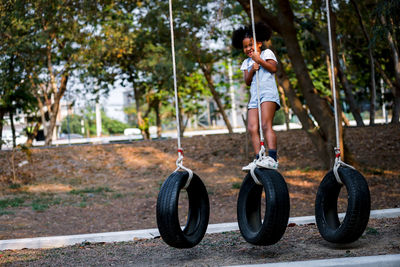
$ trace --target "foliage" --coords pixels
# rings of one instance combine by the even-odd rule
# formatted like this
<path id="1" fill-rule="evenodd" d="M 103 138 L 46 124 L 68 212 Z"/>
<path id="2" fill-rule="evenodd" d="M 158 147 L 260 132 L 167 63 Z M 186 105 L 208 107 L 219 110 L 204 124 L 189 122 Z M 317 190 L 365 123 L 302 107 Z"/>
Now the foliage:
<path id="1" fill-rule="evenodd" d="M 282 108 L 278 110 L 275 114 L 273 121 L 273 125 L 281 125 L 285 123 L 285 115 L 283 110 Z"/>
<path id="2" fill-rule="evenodd" d="M 101 110 L 102 132 L 103 135 L 117 134 L 121 134 L 125 131 L 123 130 L 130 127 L 126 124 L 115 119 L 113 119 L 109 117 L 105 114 L 104 110 Z M 96 114 L 92 111 L 88 110 L 83 117 L 84 117 L 85 121 L 85 129 L 89 130 L 90 135 L 96 135 Z"/>
<path id="3" fill-rule="evenodd" d="M 131 89 L 135 104 L 124 110 L 131 118 L 131 124 L 145 130 L 161 121 L 164 126 L 173 124 L 175 117 L 175 109 L 172 73 L 171 43 L 169 24 L 168 1 L 104 1 L 72 0 L 68 1 L 54 0 L 50 1 L 12 0 L 0 3 L 0 114 L 11 113 L 22 110 L 30 116 L 33 122 L 38 122 L 39 111 L 46 112 L 44 118 L 50 119 L 56 112 L 53 108 L 67 90 L 76 90 L 98 96 L 118 86 Z M 201 0 L 197 1 L 173 1 L 176 61 L 180 111 L 186 118 L 206 112 L 206 104 L 213 96 L 204 75 L 204 69 L 210 72 L 217 92 L 225 109 L 230 107 L 229 86 L 227 75 L 227 58 L 233 58 L 234 67 L 242 61 L 243 53 L 239 51 L 230 51 L 230 38 L 232 30 L 240 25 L 249 24 L 249 18 L 238 1 L 216 1 Z M 358 105 L 369 100 L 370 84 L 368 46 L 374 46 L 374 54 L 380 67 L 394 80 L 395 72 L 391 51 L 385 39 L 388 32 L 393 35 L 395 45 L 400 41 L 399 22 L 400 6 L 398 1 L 386 0 L 377 2 L 369 0 L 358 2 L 366 26 L 372 42 L 366 43 L 351 1 L 339 1 L 332 4 L 340 62 Z M 321 1 L 290 1 L 301 52 L 316 91 L 322 98 L 331 96 L 326 58 L 327 54 L 316 33 L 326 33 L 325 3 Z M 271 39 L 272 46 L 281 62 L 298 97 L 305 104 L 294 70 L 281 34 L 275 32 Z M 104 134 L 119 133 L 127 126 L 104 117 L 103 122 Z M 272 15 L 278 16 L 278 1 L 260 1 Z M 71 116 L 70 121 L 71 132 L 81 133 L 79 116 Z M 242 73 L 234 71 L 234 83 L 237 88 L 242 84 Z M 94 135 L 95 124 L 85 117 L 85 124 Z M 77 78 L 84 86 L 74 86 L 70 83 Z M 66 132 L 65 120 L 62 125 L 62 131 Z M 65 78 L 65 89 L 60 85 Z M 394 98 L 389 96 L 388 101 Z"/>
<path id="4" fill-rule="evenodd" d="M 61 132 L 64 133 L 69 133 L 82 134 L 82 127 L 81 122 L 83 119 L 83 117 L 78 115 L 72 114 L 74 115 L 67 115 L 63 120 L 61 124 Z"/>

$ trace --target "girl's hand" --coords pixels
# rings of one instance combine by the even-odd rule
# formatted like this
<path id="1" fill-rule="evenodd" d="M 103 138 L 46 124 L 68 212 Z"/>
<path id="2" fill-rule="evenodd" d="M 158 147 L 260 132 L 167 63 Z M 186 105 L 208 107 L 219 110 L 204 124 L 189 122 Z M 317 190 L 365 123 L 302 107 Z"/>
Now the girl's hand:
<path id="1" fill-rule="evenodd" d="M 259 70 L 260 66 L 258 63 L 254 63 L 252 69 L 253 67 L 254 72 L 255 71 Z"/>
<path id="2" fill-rule="evenodd" d="M 258 52 L 259 51 L 254 51 L 251 56 L 251 57 L 256 63 L 260 63 L 261 60 L 260 55 Z"/>

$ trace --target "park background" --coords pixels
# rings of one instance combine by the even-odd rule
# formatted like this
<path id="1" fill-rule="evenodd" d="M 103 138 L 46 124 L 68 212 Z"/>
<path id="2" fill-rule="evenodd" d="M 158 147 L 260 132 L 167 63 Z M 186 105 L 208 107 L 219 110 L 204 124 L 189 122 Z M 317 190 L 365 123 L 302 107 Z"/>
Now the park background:
<path id="1" fill-rule="evenodd" d="M 0 238 L 4 239 L 139 229 L 155 227 L 155 203 L 161 184 L 176 167 L 176 141 L 172 133 L 183 135 L 203 131 L 202 135 L 182 139 L 186 164 L 204 180 L 210 197 L 211 209 L 210 223 L 236 221 L 236 199 L 243 176 L 241 169 L 252 157 L 248 136 L 243 129 L 248 92 L 238 69 L 244 57 L 243 52 L 232 49 L 230 38 L 234 29 L 249 24 L 249 1 L 174 1 L 175 30 L 181 133 L 176 133 L 172 78 L 172 65 L 168 15 L 168 1 L 54 1 L 2 1 L 0 8 L 0 127 L 2 149 L 0 155 Z M 400 201 L 400 129 L 399 125 L 400 95 L 399 26 L 400 2 L 386 1 L 331 1 L 337 86 L 340 102 L 342 149 L 345 161 L 355 165 L 365 176 L 371 191 L 371 209 L 398 208 Z M 325 5 L 324 1 L 263 1 L 255 0 L 255 19 L 270 25 L 274 35 L 265 45 L 274 51 L 279 61 L 276 77 L 283 107 L 274 120 L 284 131 L 278 131 L 280 171 L 288 184 L 291 202 L 291 217 L 314 214 L 315 193 L 326 170 L 332 166 L 334 139 L 333 103 L 330 82 Z M 125 103 L 118 116 L 106 99 L 123 90 L 121 102 Z M 346 211 L 346 192 L 342 192 L 339 201 L 339 212 Z M 384 253 L 399 253 L 397 242 L 389 248 L 382 246 Z M 28 252 L 27 259 L 42 259 L 42 252 Z M 21 261 L 17 254 L 6 257 L 6 262 Z M 381 232 L 375 221 L 370 227 L 370 233 Z M 227 134 L 205 135 L 217 129 Z M 374 255 L 374 249 L 369 250 L 361 254 Z M 71 145 L 81 139 L 80 145 Z M 385 240 L 383 233 L 378 239 Z"/>

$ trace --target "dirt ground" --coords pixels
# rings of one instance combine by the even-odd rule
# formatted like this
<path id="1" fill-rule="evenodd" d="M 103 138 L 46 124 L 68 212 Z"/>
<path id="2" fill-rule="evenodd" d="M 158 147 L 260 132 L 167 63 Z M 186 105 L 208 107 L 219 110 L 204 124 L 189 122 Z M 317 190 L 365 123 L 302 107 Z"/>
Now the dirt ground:
<path id="1" fill-rule="evenodd" d="M 400 254 L 400 218 L 392 219 L 371 220 L 367 229 L 363 236 L 354 243 L 343 245 L 335 245 L 327 242 L 321 238 L 315 225 L 308 225 L 288 227 L 284 236 L 279 242 L 271 246 L 255 246 L 248 243 L 243 239 L 238 231 L 206 235 L 200 244 L 191 249 L 178 249 L 169 247 L 161 239 L 141 240 L 108 244 L 104 243 L 89 244 L 85 243 L 64 248 L 41 250 L 21 250 L 1 252 L 0 262 L 7 266 L 221 266 L 245 264 L 250 264 L 308 260 L 392 254 Z"/>
<path id="2" fill-rule="evenodd" d="M 29 157 L 26 152 L 0 151 L 0 239 L 4 239 L 142 229 L 156 227 L 155 212 L 157 194 L 162 183 L 176 167 L 176 140 L 155 140 L 151 141 L 138 141 L 130 144 L 86 145 L 53 148 L 31 149 Z M 181 143 L 185 151 L 184 165 L 189 167 L 200 176 L 207 188 L 210 200 L 210 223 L 236 222 L 236 202 L 241 182 L 244 176 L 241 167 L 248 163 L 245 134 L 185 137 Z M 380 125 L 372 127 L 346 127 L 345 140 L 359 164 L 358 169 L 366 178 L 371 192 L 371 209 L 400 208 L 400 126 Z M 303 131 L 299 130 L 278 132 L 280 170 L 288 185 L 291 204 L 290 216 L 313 215 L 316 190 L 325 173 L 312 145 Z M 198 247 L 190 250 L 177 250 L 184 265 L 203 262 L 204 258 L 197 255 L 207 249 L 211 254 L 214 245 L 231 253 L 247 254 L 246 263 L 291 260 L 295 260 L 297 251 L 314 243 L 322 248 L 313 258 L 322 258 L 331 247 L 321 239 L 314 225 L 289 227 L 282 241 L 269 248 L 256 247 L 246 244 L 237 232 L 212 235 L 207 236 Z M 102 244 L 83 246 L 85 251 L 93 251 L 92 257 L 98 257 L 103 247 L 115 252 L 108 263 L 113 263 L 112 257 L 120 257 L 122 252 L 130 256 L 120 264 L 131 265 L 130 261 L 142 257 L 130 251 L 139 247 L 151 247 L 152 253 L 165 255 L 175 262 L 168 253 L 174 249 L 168 247 L 159 240 L 150 240 L 123 244 Z M 22 251 L 0 253 L 0 261 L 13 258 L 23 262 L 35 259 L 36 264 L 49 257 L 56 262 L 58 250 L 44 251 Z M 399 236 L 399 220 L 393 219 L 386 222 L 374 220 L 369 227 L 376 230 L 383 224 L 390 226 L 378 231 L 384 237 L 388 228 Z M 399 253 L 399 241 L 392 244 L 386 244 L 381 252 L 371 246 L 369 255 Z M 216 239 L 232 238 L 237 246 L 232 250 L 222 241 L 214 242 L 214 235 Z M 334 249 L 330 257 L 352 256 L 352 249 L 347 256 L 343 249 Z M 79 253 L 78 246 L 60 250 L 60 254 Z M 228 259 L 217 263 L 210 262 L 205 265 L 238 264 Z M 365 234 L 366 241 L 373 242 L 380 235 Z M 339 211 L 345 210 L 345 194 L 341 195 Z M 295 250 L 283 257 L 285 249 Z M 305 240 L 300 242 L 292 240 L 301 237 Z M 357 243 L 360 250 L 366 246 Z M 159 263 L 146 261 L 151 265 Z"/>

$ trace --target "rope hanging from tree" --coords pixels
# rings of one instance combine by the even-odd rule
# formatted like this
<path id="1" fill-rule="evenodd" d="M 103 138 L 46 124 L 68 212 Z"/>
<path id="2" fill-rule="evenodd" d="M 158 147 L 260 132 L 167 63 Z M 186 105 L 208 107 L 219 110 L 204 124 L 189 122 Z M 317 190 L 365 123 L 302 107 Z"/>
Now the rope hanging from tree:
<path id="1" fill-rule="evenodd" d="M 332 41 L 331 24 L 330 17 L 329 0 L 326 0 L 326 7 L 328 30 L 329 45 L 330 53 L 330 63 L 332 78 L 332 82 L 331 84 L 334 103 L 334 112 L 335 124 L 336 146 L 334 149 L 335 155 L 335 161 L 333 169 L 335 177 L 338 183 L 343 184 L 338 173 L 338 168 L 341 166 L 345 166 L 350 168 L 355 169 L 354 167 L 345 163 L 341 160 L 340 141 L 339 126 L 339 122 L 337 108 L 338 104 L 337 103 L 338 101 L 336 95 L 335 73 L 334 72 L 333 49 Z"/>
<path id="2" fill-rule="evenodd" d="M 328 31 L 332 78 L 332 89 L 334 104 L 335 127 L 336 133 L 335 161 L 333 170 L 329 171 L 322 180 L 318 188 L 315 203 L 315 216 L 318 229 L 322 237 L 329 242 L 338 243 L 349 243 L 353 242 L 359 238 L 365 230 L 368 223 L 370 212 L 370 194 L 367 182 L 361 173 L 360 173 L 353 167 L 341 161 L 340 141 L 335 80 L 333 57 L 333 52 L 330 17 L 329 0 L 326 0 L 326 10 L 328 26 Z M 345 215 L 343 220 L 339 220 L 338 211 L 338 199 L 342 187 L 345 187 L 347 192 L 347 206 Z"/>
<path id="3" fill-rule="evenodd" d="M 256 73 L 256 80 L 257 96 L 258 116 L 259 124 L 260 146 L 259 157 L 260 159 L 266 156 L 265 155 L 264 137 L 262 129 L 261 112 L 260 96 L 259 89 L 259 70 L 257 70 Z M 254 1 L 250 0 L 250 10 L 252 27 L 254 51 L 257 51 L 257 45 L 255 27 L 254 15 L 253 2 Z M 263 185 L 262 184 L 256 176 L 254 172 L 256 167 L 255 165 L 250 169 L 250 173 L 252 177 L 256 184 L 261 185 Z"/>
<path id="4" fill-rule="evenodd" d="M 186 170 L 189 174 L 189 177 L 184 187 L 186 189 L 189 185 L 192 179 L 193 175 L 193 171 L 183 166 L 183 160 L 184 156 L 183 154 L 183 150 L 181 146 L 180 131 L 180 121 L 179 114 L 178 95 L 177 85 L 176 72 L 175 50 L 174 41 L 173 19 L 172 6 L 172 2 L 173 1 L 169 0 L 169 13 L 171 41 L 171 48 L 172 58 L 173 70 L 174 92 L 175 104 L 176 118 L 177 130 L 177 134 L 178 158 L 176 162 L 177 168 L 175 171 L 177 171 L 180 169 Z"/>

